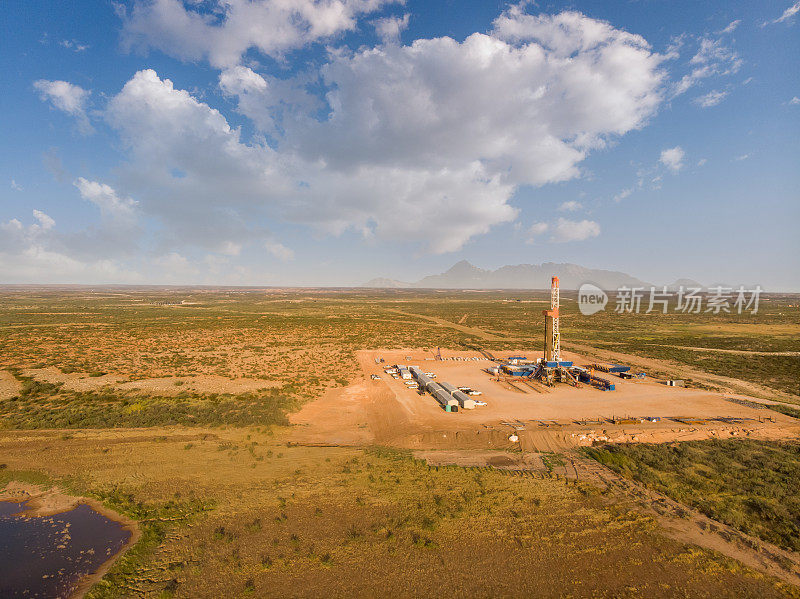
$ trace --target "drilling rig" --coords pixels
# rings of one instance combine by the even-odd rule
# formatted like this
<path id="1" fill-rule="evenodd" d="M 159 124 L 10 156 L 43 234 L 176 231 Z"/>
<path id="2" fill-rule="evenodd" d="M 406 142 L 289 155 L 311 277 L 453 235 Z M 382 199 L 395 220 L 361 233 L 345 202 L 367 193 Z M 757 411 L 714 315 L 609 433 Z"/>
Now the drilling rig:
<path id="1" fill-rule="evenodd" d="M 545 335 L 544 358 L 545 362 L 560 362 L 560 341 L 559 318 L 560 297 L 559 286 L 559 278 L 554 276 L 551 280 L 550 309 L 542 311 L 545 317 Z"/>
<path id="2" fill-rule="evenodd" d="M 567 369 L 574 364 L 561 360 L 560 343 L 559 309 L 560 305 L 559 278 L 555 276 L 551 279 L 550 302 L 550 309 L 543 311 L 545 319 L 544 342 L 544 357 L 540 359 L 537 369 L 531 374 L 530 378 L 538 379 L 544 383 L 551 386 L 557 381 L 579 386 L 575 376 Z"/>

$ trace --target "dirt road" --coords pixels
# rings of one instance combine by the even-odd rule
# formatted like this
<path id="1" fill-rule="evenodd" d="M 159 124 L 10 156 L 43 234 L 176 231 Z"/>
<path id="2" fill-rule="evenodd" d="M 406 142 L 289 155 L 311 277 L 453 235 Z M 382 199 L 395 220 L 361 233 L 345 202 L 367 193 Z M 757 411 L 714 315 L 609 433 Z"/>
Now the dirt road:
<path id="1" fill-rule="evenodd" d="M 425 315 L 401 311 L 401 310 L 387 308 L 387 311 L 405 316 L 423 319 L 441 326 L 450 328 L 488 340 L 500 340 L 498 341 L 518 340 L 514 337 L 500 336 L 489 333 L 479 328 L 471 327 L 449 321 L 441 318 Z"/>

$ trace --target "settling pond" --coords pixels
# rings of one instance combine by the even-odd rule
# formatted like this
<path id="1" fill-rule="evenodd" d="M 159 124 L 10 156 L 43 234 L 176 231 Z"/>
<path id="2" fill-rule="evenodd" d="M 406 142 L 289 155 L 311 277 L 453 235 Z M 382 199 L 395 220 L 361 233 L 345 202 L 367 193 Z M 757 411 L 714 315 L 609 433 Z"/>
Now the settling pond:
<path id="1" fill-rule="evenodd" d="M 0 501 L 0 597 L 51 598 L 69 597 L 86 576 L 93 573 L 125 547 L 132 534 L 125 526 L 100 514 L 87 505 L 81 504 L 71 510 L 51 516 L 37 516 L 29 517 L 24 514 L 25 504 Z"/>

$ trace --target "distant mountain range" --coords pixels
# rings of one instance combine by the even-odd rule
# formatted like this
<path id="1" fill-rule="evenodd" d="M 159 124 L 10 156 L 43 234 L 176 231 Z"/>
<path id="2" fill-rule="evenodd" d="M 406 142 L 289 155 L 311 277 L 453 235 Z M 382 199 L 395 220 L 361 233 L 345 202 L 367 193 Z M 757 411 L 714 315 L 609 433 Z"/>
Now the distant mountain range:
<path id="1" fill-rule="evenodd" d="M 614 290 L 622 286 L 635 287 L 650 287 L 648 283 L 622 272 L 598 269 L 591 269 L 568 263 L 544 263 L 539 265 L 525 264 L 501 267 L 495 270 L 481 269 L 464 260 L 457 263 L 447 271 L 441 274 L 428 276 L 415 283 L 405 282 L 387 278 L 376 278 L 365 283 L 362 287 L 379 288 L 497 289 L 549 289 L 552 276 L 559 276 L 561 289 L 576 289 L 582 284 L 588 282 L 593 283 L 603 289 Z M 682 284 L 676 280 L 677 285 Z"/>

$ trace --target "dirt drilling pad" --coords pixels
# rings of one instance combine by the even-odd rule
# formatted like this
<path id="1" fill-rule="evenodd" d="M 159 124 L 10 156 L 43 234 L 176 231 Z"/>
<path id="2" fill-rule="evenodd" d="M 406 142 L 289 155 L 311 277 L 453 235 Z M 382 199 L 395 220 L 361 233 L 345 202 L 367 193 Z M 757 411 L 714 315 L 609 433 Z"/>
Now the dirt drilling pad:
<path id="1" fill-rule="evenodd" d="M 666 386 L 664 382 L 650 378 L 625 380 L 609 373 L 597 373 L 615 384 L 615 391 L 603 391 L 584 384 L 578 389 L 562 383 L 551 388 L 516 377 L 503 377 L 499 380 L 484 370 L 496 364 L 476 352 L 442 352 L 443 360 L 436 360 L 431 350 L 409 349 L 405 350 L 366 350 L 357 353 L 364 374 L 344 389 L 331 390 L 322 398 L 306 405 L 289 419 L 297 426 L 291 440 L 305 444 L 359 445 L 372 442 L 416 449 L 480 449 L 536 451 L 557 451 L 598 442 L 658 442 L 739 436 L 775 439 L 800 437 L 800 422 L 788 416 L 748 404 L 759 400 L 734 394 Z M 382 370 L 393 364 L 415 365 L 436 375 L 436 381 L 479 390 L 483 395 L 473 397 L 488 404 L 454 413 L 445 413 L 431 396 L 408 388 L 401 379 L 394 379 Z M 566 351 L 563 357 L 579 365 L 591 364 L 591 360 Z M 527 353 L 502 352 L 502 357 Z M 639 420 L 656 417 L 657 422 Z M 375 373 L 381 380 L 369 378 Z"/>

